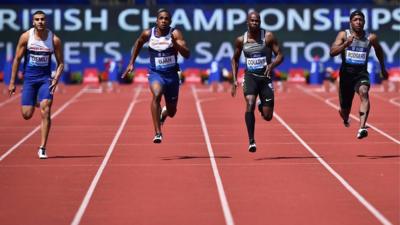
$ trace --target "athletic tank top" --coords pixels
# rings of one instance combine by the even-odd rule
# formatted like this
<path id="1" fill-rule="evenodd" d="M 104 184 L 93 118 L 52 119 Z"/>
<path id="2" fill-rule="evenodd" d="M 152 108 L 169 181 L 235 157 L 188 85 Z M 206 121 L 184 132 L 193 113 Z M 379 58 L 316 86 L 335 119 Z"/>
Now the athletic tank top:
<path id="1" fill-rule="evenodd" d="M 151 35 L 149 41 L 150 65 L 150 70 L 160 73 L 176 73 L 179 69 L 177 62 L 177 51 L 174 49 L 172 41 L 172 33 L 174 29 L 171 27 L 167 35 L 156 37 L 156 29 L 154 26 L 151 30 Z"/>
<path id="2" fill-rule="evenodd" d="M 27 49 L 25 53 L 24 70 L 24 74 L 25 78 L 47 78 L 51 76 L 51 56 L 54 51 L 53 40 L 53 34 L 49 29 L 48 31 L 47 40 L 39 40 L 35 38 L 35 29 L 31 28 L 29 31 L 29 37 L 27 45 Z"/>
<path id="3" fill-rule="evenodd" d="M 358 39 L 354 38 L 352 44 L 343 51 L 341 55 L 342 59 L 342 69 L 344 69 L 346 73 L 347 72 L 352 73 L 363 72 L 367 71 L 367 66 L 368 58 L 371 46 L 371 44 L 368 38 L 369 38 L 369 33 L 365 32 L 364 31 L 364 35 L 362 38 Z M 346 31 L 345 29 L 346 37 L 346 38 L 350 36 L 351 34 L 350 30 L 348 28 Z"/>
<path id="4" fill-rule="evenodd" d="M 260 35 L 260 39 L 255 42 L 248 42 L 248 32 L 244 32 L 243 51 L 246 65 L 245 69 L 245 73 L 257 75 L 263 75 L 266 69 L 266 65 L 271 62 L 272 52 L 270 48 L 266 46 L 265 41 L 265 30 L 261 29 Z"/>

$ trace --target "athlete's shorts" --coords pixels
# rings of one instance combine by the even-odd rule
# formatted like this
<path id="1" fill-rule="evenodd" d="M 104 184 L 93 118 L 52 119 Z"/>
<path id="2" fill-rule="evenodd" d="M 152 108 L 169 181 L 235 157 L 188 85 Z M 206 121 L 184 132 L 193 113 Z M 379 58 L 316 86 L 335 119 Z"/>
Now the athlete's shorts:
<path id="1" fill-rule="evenodd" d="M 341 108 L 345 109 L 349 109 L 351 108 L 354 95 L 359 89 L 361 85 L 366 85 L 369 89 L 370 85 L 369 75 L 366 71 L 353 74 L 349 73 L 345 73 L 341 71 L 340 74 L 339 98 Z"/>
<path id="2" fill-rule="evenodd" d="M 158 82 L 162 87 L 164 96 L 166 103 L 173 104 L 177 104 L 178 101 L 179 89 L 180 82 L 179 77 L 177 73 L 163 74 L 158 73 L 151 70 L 148 79 L 151 86 L 154 82 Z"/>
<path id="3" fill-rule="evenodd" d="M 50 93 L 51 79 L 49 78 L 45 78 L 41 79 L 32 80 L 28 79 L 25 79 L 23 85 L 21 103 L 24 106 L 35 106 L 38 100 L 40 102 L 46 99 L 51 100 L 53 99 L 53 95 Z"/>
<path id="4" fill-rule="evenodd" d="M 249 95 L 253 95 L 257 96 L 258 95 L 261 101 L 262 106 L 274 107 L 274 92 L 272 80 L 264 76 L 258 76 L 250 74 L 245 74 L 244 78 L 243 87 L 243 91 L 245 96 Z"/>

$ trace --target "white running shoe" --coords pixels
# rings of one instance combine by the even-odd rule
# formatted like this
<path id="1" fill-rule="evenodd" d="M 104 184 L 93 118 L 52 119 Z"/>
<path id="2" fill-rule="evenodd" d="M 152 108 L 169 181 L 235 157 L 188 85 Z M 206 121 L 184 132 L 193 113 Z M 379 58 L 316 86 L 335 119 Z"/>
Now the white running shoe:
<path id="1" fill-rule="evenodd" d="M 38 154 L 39 159 L 47 159 L 48 157 L 46 153 L 46 149 L 42 147 L 39 147 Z"/>
<path id="2" fill-rule="evenodd" d="M 153 139 L 153 143 L 158 144 L 162 142 L 162 134 L 160 133 L 156 133 Z"/>
<path id="3" fill-rule="evenodd" d="M 358 130 L 357 137 L 359 139 L 360 139 L 364 138 L 368 136 L 368 132 L 366 128 L 361 128 Z"/>
<path id="4" fill-rule="evenodd" d="M 160 114 L 160 124 L 163 125 L 167 117 L 168 116 L 163 117 L 163 115 L 167 110 L 166 106 L 163 106 L 163 107 Z"/>

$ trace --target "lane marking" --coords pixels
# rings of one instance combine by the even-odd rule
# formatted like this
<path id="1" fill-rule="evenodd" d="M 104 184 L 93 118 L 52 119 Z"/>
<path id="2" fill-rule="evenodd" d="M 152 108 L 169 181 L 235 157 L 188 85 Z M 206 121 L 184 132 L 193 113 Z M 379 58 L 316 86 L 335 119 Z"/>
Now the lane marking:
<path id="1" fill-rule="evenodd" d="M 1 107 L 13 101 L 19 97 L 20 97 L 21 94 L 19 93 L 15 95 L 14 95 L 6 100 L 2 102 L 0 102 L 0 107 Z"/>
<path id="2" fill-rule="evenodd" d="M 201 124 L 202 129 L 207 147 L 208 152 L 210 161 L 211 163 L 213 173 L 217 187 L 218 192 L 220 201 L 222 207 L 226 225 L 234 225 L 234 221 L 232 215 L 226 195 L 223 186 L 222 180 L 219 173 L 216 161 L 215 162 L 215 157 L 211 143 L 206 124 L 203 114 L 201 106 L 201 100 L 199 100 L 196 90 L 194 86 L 191 86 L 193 96 L 194 96 L 196 104 L 197 111 Z"/>
<path id="3" fill-rule="evenodd" d="M 327 163 L 300 137 L 275 111 L 274 113 L 274 117 L 293 135 L 320 163 L 327 170 L 354 196 L 360 203 L 384 225 L 391 225 L 392 223 L 386 218 L 371 204 L 360 194 L 341 176 Z"/>
<path id="4" fill-rule="evenodd" d="M 78 225 L 80 222 L 92 196 L 96 187 L 105 168 L 109 160 L 119 138 L 125 126 L 132 111 L 134 107 L 137 102 L 137 99 L 142 90 L 142 86 L 139 86 L 137 89 L 129 106 L 119 127 L 117 132 L 113 139 L 111 144 L 108 149 L 106 155 L 103 160 L 93 180 L 92 181 L 90 186 L 82 202 L 71 223 L 71 225 Z"/>
<path id="5" fill-rule="evenodd" d="M 309 95 L 324 102 L 328 105 L 337 110 L 341 109 L 340 108 L 339 106 L 331 102 L 332 99 L 334 99 L 334 98 L 330 98 L 326 99 L 320 96 L 310 92 L 304 88 L 297 85 L 296 87 L 300 90 Z M 366 125 L 382 135 L 394 142 L 400 145 L 400 140 L 397 139 L 388 134 L 371 124 L 367 122 Z M 352 114 L 350 114 L 350 117 L 355 120 L 358 121 L 360 121 L 358 117 Z"/>
<path id="6" fill-rule="evenodd" d="M 29 133 L 13 146 L 0 156 L 0 162 L 3 160 L 10 154 L 15 150 L 23 143 L 27 140 L 40 129 L 41 125 L 38 125 Z M 51 119 L 53 119 L 62 112 L 79 97 L 85 92 L 86 88 L 87 87 L 84 87 L 76 94 L 69 100 L 65 103 L 53 114 L 52 113 Z"/>

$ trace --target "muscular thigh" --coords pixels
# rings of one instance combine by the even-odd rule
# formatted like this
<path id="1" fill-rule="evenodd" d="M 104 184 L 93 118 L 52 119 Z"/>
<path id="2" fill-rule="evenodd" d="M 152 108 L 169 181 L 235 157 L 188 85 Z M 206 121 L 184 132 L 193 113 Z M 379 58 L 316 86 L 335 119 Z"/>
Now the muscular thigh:
<path id="1" fill-rule="evenodd" d="M 168 105 L 176 105 L 178 101 L 180 83 L 178 74 L 174 73 L 175 74 L 170 74 L 164 77 L 165 86 L 164 87 L 164 94 L 165 100 Z"/>
<path id="2" fill-rule="evenodd" d="M 272 80 L 264 78 L 262 81 L 258 83 L 259 87 L 259 97 L 263 106 L 274 107 L 274 96 L 273 85 Z"/>

